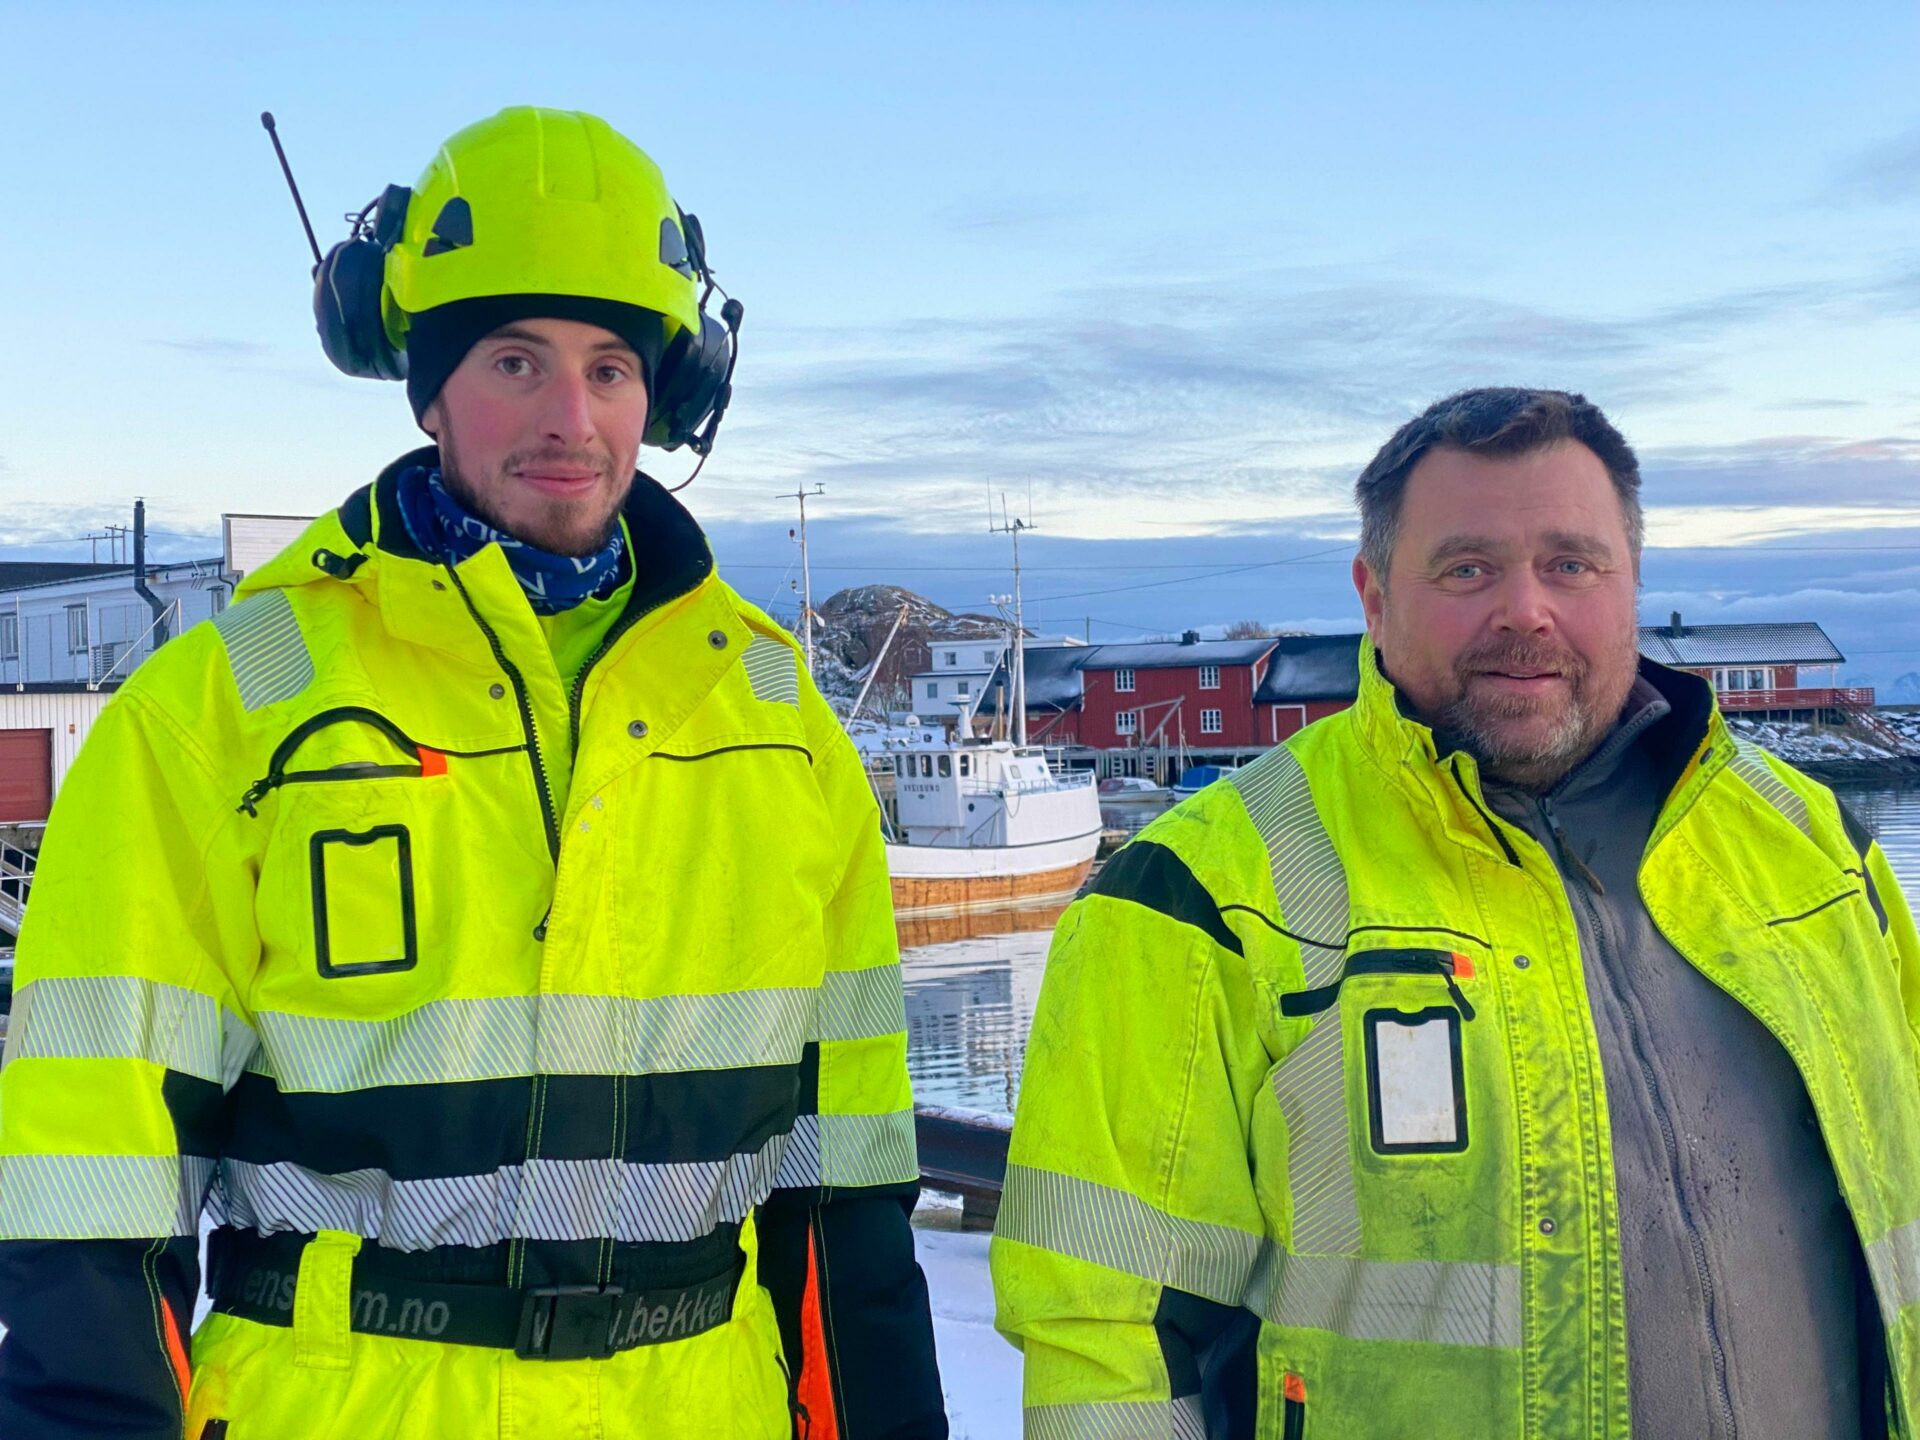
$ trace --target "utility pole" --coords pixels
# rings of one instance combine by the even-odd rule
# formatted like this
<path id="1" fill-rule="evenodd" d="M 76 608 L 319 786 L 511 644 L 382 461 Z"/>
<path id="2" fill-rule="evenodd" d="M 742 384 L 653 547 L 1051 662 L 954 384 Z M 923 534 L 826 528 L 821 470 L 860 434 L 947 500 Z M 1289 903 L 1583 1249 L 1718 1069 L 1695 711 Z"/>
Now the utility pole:
<path id="1" fill-rule="evenodd" d="M 993 525 L 990 507 L 990 532 L 1010 534 L 1013 551 L 1013 628 L 1010 702 L 1012 707 L 1015 745 L 1023 747 L 1027 744 L 1026 710 L 1026 689 L 1024 671 L 1024 632 L 1021 593 L 1021 569 L 1019 553 L 1020 534 L 1035 527 L 1021 516 L 1008 518 L 1003 491 L 1001 523 Z"/>
<path id="2" fill-rule="evenodd" d="M 793 494 L 780 497 L 795 499 L 799 505 L 798 541 L 801 549 L 802 579 L 802 609 L 801 613 L 803 648 L 806 666 L 810 677 L 814 674 L 813 617 L 811 601 L 810 569 L 807 542 L 806 499 L 824 494 L 824 487 L 817 483 L 811 492 L 798 486 Z"/>

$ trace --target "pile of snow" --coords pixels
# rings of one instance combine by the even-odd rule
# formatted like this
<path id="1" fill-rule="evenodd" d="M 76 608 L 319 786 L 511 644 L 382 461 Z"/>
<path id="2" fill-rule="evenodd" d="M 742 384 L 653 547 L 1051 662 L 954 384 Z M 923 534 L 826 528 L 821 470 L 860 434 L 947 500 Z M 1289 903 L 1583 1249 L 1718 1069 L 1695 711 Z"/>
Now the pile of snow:
<path id="1" fill-rule="evenodd" d="M 1876 712 L 1877 721 L 1898 736 L 1909 753 L 1920 754 L 1920 712 L 1890 711 Z"/>
<path id="2" fill-rule="evenodd" d="M 1729 727 L 1735 735 L 1754 741 L 1787 762 L 1854 761 L 1883 761 L 1889 757 L 1889 748 L 1852 729 L 1836 729 L 1816 727 L 1807 723 L 1728 717 Z"/>

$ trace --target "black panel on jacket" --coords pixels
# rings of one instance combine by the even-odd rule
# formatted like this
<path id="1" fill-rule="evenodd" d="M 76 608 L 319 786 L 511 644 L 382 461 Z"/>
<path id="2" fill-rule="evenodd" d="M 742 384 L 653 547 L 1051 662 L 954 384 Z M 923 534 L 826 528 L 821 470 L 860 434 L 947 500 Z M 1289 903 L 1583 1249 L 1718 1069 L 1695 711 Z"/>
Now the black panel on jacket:
<path id="1" fill-rule="evenodd" d="M 1171 1288 L 1163 1288 L 1153 1323 L 1169 1376 L 1173 1399 L 1200 1395 L 1210 1440 L 1252 1440 L 1257 1410 L 1257 1339 L 1260 1319 L 1251 1312 Z"/>
<path id="2" fill-rule="evenodd" d="M 1206 932 L 1215 942 L 1236 954 L 1244 953 L 1240 938 L 1227 926 L 1215 901 L 1186 864 L 1173 850 L 1149 840 L 1136 840 L 1123 847 L 1106 864 L 1089 892 L 1135 903 Z"/>
<path id="3" fill-rule="evenodd" d="M 370 1088 L 343 1092 L 281 1092 L 272 1078 L 248 1072 L 230 1095 L 227 1157 L 258 1164 L 288 1161 L 327 1173 L 380 1168 L 399 1180 L 484 1174 L 526 1158 L 528 1120 L 536 1082 L 534 1077 Z M 547 1102 L 539 1153 L 549 1159 L 601 1159 L 607 1157 L 616 1084 L 623 1090 L 626 1138 L 621 1154 L 631 1163 L 707 1162 L 757 1150 L 771 1137 L 790 1130 L 799 1078 L 796 1066 L 767 1066 L 620 1077 L 565 1075 L 543 1077 Z"/>
<path id="4" fill-rule="evenodd" d="M 39 1440 L 181 1440 L 182 1412 L 178 1387 L 157 1321 L 153 1283 L 171 1306 L 184 1341 L 199 1288 L 197 1238 L 179 1236 L 157 1247 L 151 1240 L 0 1241 L 0 1321 L 9 1331 L 0 1345 L 0 1437 Z M 86 1316 L 85 1326 L 75 1327 L 75 1316 Z"/>

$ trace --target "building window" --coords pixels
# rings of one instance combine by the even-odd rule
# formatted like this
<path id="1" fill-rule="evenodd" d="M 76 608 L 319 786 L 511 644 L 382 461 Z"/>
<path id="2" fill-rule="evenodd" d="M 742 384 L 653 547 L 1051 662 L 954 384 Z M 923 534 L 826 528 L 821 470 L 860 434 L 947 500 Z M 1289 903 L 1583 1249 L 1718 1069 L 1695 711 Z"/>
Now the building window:
<path id="1" fill-rule="evenodd" d="M 957 652 L 944 652 L 944 662 L 947 667 L 954 667 L 957 665 Z"/>
<path id="2" fill-rule="evenodd" d="M 228 596 L 226 590 L 216 585 L 210 592 L 210 614 L 217 616 L 226 610 L 228 602 Z"/>
<path id="3" fill-rule="evenodd" d="M 1202 734 L 1221 734 L 1223 729 L 1223 712 L 1219 709 L 1202 709 L 1200 723 L 1200 730 Z"/>
<path id="4" fill-rule="evenodd" d="M 930 701 L 937 698 L 939 693 L 938 681 L 929 681 L 927 684 L 927 697 Z"/>
<path id="5" fill-rule="evenodd" d="M 1130 668 L 1122 668 L 1115 671 L 1115 691 L 1122 693 L 1130 693 L 1135 691 L 1135 671 Z"/>
<path id="6" fill-rule="evenodd" d="M 66 606 L 68 649 L 71 654 L 85 654 L 89 649 L 88 626 L 88 613 L 86 605 L 82 604 Z"/>
<path id="7" fill-rule="evenodd" d="M 1773 674 L 1771 669 L 1722 669 L 1714 672 L 1714 683 L 1717 691 L 1769 690 L 1773 688 Z"/>
<path id="8" fill-rule="evenodd" d="M 969 680 L 963 679 L 957 682 L 958 688 L 958 694 L 961 698 L 965 698 L 969 697 L 971 693 Z"/>
<path id="9" fill-rule="evenodd" d="M 1138 728 L 1139 712 L 1132 710 L 1118 712 L 1115 719 L 1116 733 L 1122 735 L 1129 735 L 1137 733 Z M 1120 672 L 1129 674 L 1132 672 Z"/>
<path id="10" fill-rule="evenodd" d="M 1220 668 L 1216 665 L 1202 665 L 1199 670 L 1199 688 L 1203 690 L 1217 690 L 1221 687 L 1220 674 Z"/>
<path id="11" fill-rule="evenodd" d="M 996 652 L 991 650 L 981 651 L 983 663 L 990 665 L 994 664 L 996 659 Z"/>
<path id="12" fill-rule="evenodd" d="M 17 660 L 19 656 L 17 615 L 13 614 L 0 615 L 0 660 Z"/>

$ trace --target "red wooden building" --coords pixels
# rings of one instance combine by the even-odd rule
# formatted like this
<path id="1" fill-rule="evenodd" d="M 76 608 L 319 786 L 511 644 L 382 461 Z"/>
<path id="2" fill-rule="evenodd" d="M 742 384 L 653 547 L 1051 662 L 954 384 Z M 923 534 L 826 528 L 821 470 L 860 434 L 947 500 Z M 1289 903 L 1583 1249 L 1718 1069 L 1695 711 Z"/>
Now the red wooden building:
<path id="1" fill-rule="evenodd" d="M 1278 642 L 1272 637 L 1238 640 L 1201 641 L 1197 633 L 1189 630 L 1180 642 L 1098 646 L 1082 666 L 1081 742 L 1101 749 L 1185 743 L 1189 750 L 1253 747 L 1267 743 L 1256 733 L 1253 698 L 1264 678 L 1267 658 Z"/>
<path id="2" fill-rule="evenodd" d="M 1255 729 L 1263 745 L 1278 744 L 1310 723 L 1350 706 L 1357 695 L 1360 633 L 1333 635 L 1302 635 L 1281 637 L 1268 661 L 1265 677 L 1255 696 Z"/>
<path id="3" fill-rule="evenodd" d="M 1640 628 L 1640 653 L 1660 663 L 1700 675 L 1714 685 L 1720 708 L 1729 713 L 1755 713 L 1781 719 L 1840 718 L 1873 710 L 1876 692 L 1870 687 L 1843 687 L 1838 682 L 1838 668 L 1845 658 L 1817 622 L 1685 625 L 1679 612 L 1673 612 L 1668 625 Z"/>

